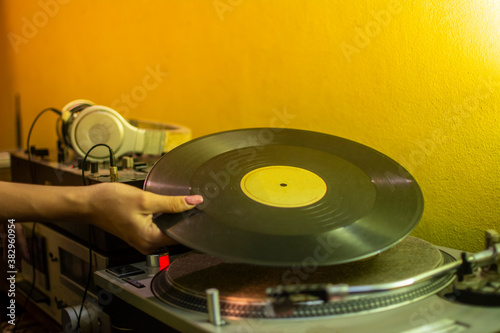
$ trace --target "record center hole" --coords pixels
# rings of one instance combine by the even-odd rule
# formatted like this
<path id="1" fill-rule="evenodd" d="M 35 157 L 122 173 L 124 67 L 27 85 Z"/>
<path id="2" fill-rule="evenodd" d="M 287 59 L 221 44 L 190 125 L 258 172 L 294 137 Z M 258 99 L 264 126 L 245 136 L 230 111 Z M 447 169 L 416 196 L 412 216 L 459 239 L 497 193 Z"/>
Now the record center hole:
<path id="1" fill-rule="evenodd" d="M 282 187 L 286 187 L 288 185 L 285 183 L 280 183 L 281 188 Z"/>

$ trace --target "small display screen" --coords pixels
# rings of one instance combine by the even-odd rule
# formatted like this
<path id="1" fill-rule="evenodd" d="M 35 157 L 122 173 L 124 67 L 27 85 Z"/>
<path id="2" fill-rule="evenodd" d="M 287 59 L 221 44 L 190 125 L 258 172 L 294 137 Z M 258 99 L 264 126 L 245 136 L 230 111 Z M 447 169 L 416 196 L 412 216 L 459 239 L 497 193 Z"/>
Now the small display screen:
<path id="1" fill-rule="evenodd" d="M 105 270 L 109 273 L 119 278 L 129 276 L 146 273 L 144 271 L 131 265 L 127 264 L 128 265 L 124 265 L 107 269 Z"/>

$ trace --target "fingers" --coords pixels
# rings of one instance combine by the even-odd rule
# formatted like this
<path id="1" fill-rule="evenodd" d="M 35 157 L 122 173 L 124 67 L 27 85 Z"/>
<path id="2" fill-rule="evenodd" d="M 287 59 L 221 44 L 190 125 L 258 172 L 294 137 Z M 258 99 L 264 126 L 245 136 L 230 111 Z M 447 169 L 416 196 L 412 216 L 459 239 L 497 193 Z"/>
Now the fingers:
<path id="1" fill-rule="evenodd" d="M 177 244 L 177 242 L 163 233 L 156 225 L 152 224 L 150 229 L 146 236 L 146 239 L 141 239 L 136 243 L 131 245 L 144 254 L 148 254 L 152 253 L 156 251 L 160 248 L 164 246 L 168 246 L 172 245 Z"/>
<path id="2" fill-rule="evenodd" d="M 189 205 L 195 206 L 199 204 L 203 203 L 203 197 L 200 195 L 191 195 L 186 197 L 185 198 L 185 202 Z"/>
<path id="3" fill-rule="evenodd" d="M 183 196 L 166 196 L 154 194 L 149 192 L 144 192 L 148 194 L 147 201 L 147 208 L 149 208 L 151 213 L 177 213 L 185 211 L 193 208 L 197 205 L 203 203 L 203 197 L 199 195 Z"/>

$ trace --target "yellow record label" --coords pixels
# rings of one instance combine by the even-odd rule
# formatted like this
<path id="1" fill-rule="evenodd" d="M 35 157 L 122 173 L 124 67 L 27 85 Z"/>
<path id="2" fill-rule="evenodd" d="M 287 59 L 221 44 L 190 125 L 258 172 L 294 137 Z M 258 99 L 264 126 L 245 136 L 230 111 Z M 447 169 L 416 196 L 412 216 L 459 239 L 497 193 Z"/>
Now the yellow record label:
<path id="1" fill-rule="evenodd" d="M 276 165 L 278 166 L 272 166 L 264 167 L 252 170 L 243 177 L 240 184 L 242 191 L 251 199 L 262 204 L 275 207 L 288 208 L 294 208 L 307 206 L 316 202 L 323 198 L 327 191 L 327 186 L 324 180 L 313 172 L 297 167 Z"/>

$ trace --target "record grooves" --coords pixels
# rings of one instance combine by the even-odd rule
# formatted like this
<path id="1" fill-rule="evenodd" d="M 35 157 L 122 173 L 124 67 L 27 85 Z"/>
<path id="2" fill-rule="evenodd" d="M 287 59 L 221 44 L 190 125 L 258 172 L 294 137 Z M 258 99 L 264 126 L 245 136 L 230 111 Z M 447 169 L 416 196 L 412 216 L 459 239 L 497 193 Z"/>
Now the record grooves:
<path id="1" fill-rule="evenodd" d="M 232 261 L 264 265 L 287 266 L 300 263 L 312 256 L 319 266 L 349 262 L 372 256 L 398 243 L 417 225 L 423 210 L 423 198 L 420 188 L 412 176 L 393 160 L 373 149 L 352 141 L 321 133 L 300 130 L 273 128 L 256 128 L 216 133 L 187 142 L 163 156 L 154 166 L 146 179 L 144 189 L 156 193 L 167 195 L 201 194 L 206 201 L 196 209 L 186 213 L 162 215 L 154 221 L 171 237 L 191 248 Z"/>

